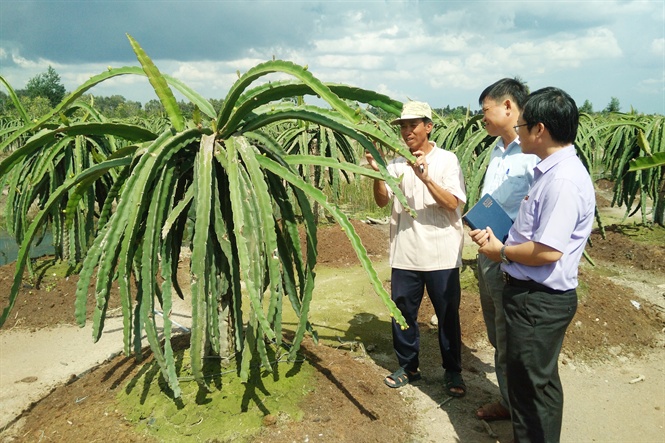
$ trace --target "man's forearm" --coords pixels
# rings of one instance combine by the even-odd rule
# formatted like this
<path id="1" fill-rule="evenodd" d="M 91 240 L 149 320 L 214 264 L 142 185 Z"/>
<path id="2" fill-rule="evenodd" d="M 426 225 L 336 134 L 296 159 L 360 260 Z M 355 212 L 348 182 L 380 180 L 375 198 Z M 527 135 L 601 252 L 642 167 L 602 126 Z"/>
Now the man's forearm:
<path id="1" fill-rule="evenodd" d="M 388 193 L 386 189 L 385 182 L 382 180 L 374 179 L 373 190 L 374 197 L 376 204 L 380 207 L 384 207 L 389 203 L 390 199 Z"/>
<path id="2" fill-rule="evenodd" d="M 530 266 L 541 266 L 556 262 L 564 255 L 559 251 L 543 244 L 536 242 L 530 241 L 524 243 L 508 246 L 505 247 L 504 252 L 508 259 L 515 262 Z"/>

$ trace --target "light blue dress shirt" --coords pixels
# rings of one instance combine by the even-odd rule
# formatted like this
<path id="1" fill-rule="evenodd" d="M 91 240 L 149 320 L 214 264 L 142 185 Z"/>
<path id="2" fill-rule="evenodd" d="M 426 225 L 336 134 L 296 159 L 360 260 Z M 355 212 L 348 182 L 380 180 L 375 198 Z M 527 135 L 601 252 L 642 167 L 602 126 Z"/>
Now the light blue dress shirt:
<path id="1" fill-rule="evenodd" d="M 519 142 L 519 137 L 505 148 L 502 138 L 498 140 L 491 153 L 488 167 L 485 176 L 481 195 L 490 194 L 501 206 L 511 219 L 515 220 L 522 200 L 526 196 L 534 178 L 534 168 L 539 161 L 538 157 L 532 154 L 523 154 Z"/>

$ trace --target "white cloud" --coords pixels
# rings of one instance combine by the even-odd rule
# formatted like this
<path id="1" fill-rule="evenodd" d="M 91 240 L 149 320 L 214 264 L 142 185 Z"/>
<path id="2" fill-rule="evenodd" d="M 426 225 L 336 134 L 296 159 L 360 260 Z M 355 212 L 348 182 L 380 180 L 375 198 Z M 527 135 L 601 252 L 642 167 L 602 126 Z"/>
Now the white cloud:
<path id="1" fill-rule="evenodd" d="M 149 47 L 158 69 L 177 78 L 206 97 L 223 97 L 240 73 L 274 57 L 307 66 L 321 81 L 345 83 L 375 90 L 401 100 L 411 98 L 429 101 L 434 106 L 475 103 L 482 88 L 501 77 L 517 75 L 530 82 L 531 89 L 552 84 L 573 90 L 583 99 L 606 103 L 613 96 L 619 96 L 623 102 L 633 102 L 640 110 L 665 112 L 662 76 L 665 38 L 662 1 L 623 1 L 619 0 L 549 2 L 503 1 L 454 2 L 412 1 L 325 2 L 312 0 L 307 2 L 291 2 L 287 9 L 276 2 L 254 3 L 253 20 L 242 25 L 247 35 L 235 33 L 230 37 L 221 30 L 213 37 L 208 33 L 191 33 L 181 36 L 177 27 L 168 30 L 170 39 L 160 39 L 157 30 L 146 30 L 139 36 L 121 15 L 109 15 L 107 25 L 115 29 L 127 29 Z M 59 38 L 70 43 L 59 52 L 45 52 L 45 30 L 34 25 L 38 20 L 26 21 L 21 29 L 0 15 L 0 60 L 2 75 L 16 87 L 22 87 L 28 79 L 53 65 L 70 91 L 92 76 L 104 71 L 107 65 L 122 66 L 111 61 L 95 64 L 85 62 L 79 65 L 61 61 L 82 58 L 90 49 L 64 33 Z M 128 99 L 145 101 L 155 96 L 145 77 L 123 76 L 95 87 L 94 95 L 122 94 Z M 221 24 L 240 5 L 217 1 L 208 18 Z M 117 41 L 106 39 L 95 42 L 96 54 L 109 54 L 107 58 L 118 59 Z M 191 10 L 182 2 L 179 19 L 185 23 Z M 124 51 L 128 58 L 123 64 L 139 65 L 130 51 Z M 217 42 L 217 50 L 211 51 L 210 38 Z M 285 23 L 288 15 L 291 24 L 275 27 L 274 23 Z M 256 82 L 263 82 L 276 76 L 266 76 Z M 46 14 L 41 8 L 35 14 Z"/>
<path id="2" fill-rule="evenodd" d="M 386 95 L 390 97 L 395 97 L 395 98 L 404 96 L 404 93 L 402 91 L 398 91 L 393 89 L 384 83 L 381 83 L 376 86 L 375 92 Z"/>
<path id="3" fill-rule="evenodd" d="M 466 60 L 458 58 L 452 58 L 438 61 L 431 64 L 426 70 L 430 86 L 435 89 L 442 89 L 459 88 L 468 90 L 476 88 L 478 84 L 478 78 L 473 74 L 480 71 L 476 68 L 469 67 L 468 60 L 474 61 L 478 58 L 473 55 Z"/>
<path id="4" fill-rule="evenodd" d="M 655 55 L 661 57 L 665 57 L 665 38 L 661 38 L 657 39 L 654 39 L 651 44 L 651 52 Z"/>
<path id="5" fill-rule="evenodd" d="M 543 41 L 520 42 L 509 47 L 506 55 L 518 59 L 523 66 L 539 65 L 546 69 L 567 69 L 573 67 L 579 67 L 591 60 L 598 59 L 616 58 L 622 56 L 622 51 L 612 31 L 602 28 L 589 30 L 584 36 L 578 36 L 571 34 L 562 35 L 557 38 L 548 39 Z"/>
<path id="6" fill-rule="evenodd" d="M 381 34 L 391 37 L 394 37 L 398 35 L 399 31 L 399 27 L 396 25 L 392 25 L 380 31 Z"/>
<path id="7" fill-rule="evenodd" d="M 46 68 L 50 65 L 55 67 L 56 64 L 48 61 L 42 58 L 35 60 L 30 60 L 23 57 L 17 52 L 13 52 L 11 56 L 13 63 L 17 65 L 20 68 L 30 70 Z"/>
<path id="8" fill-rule="evenodd" d="M 405 45 L 398 45 L 396 39 L 392 38 L 387 38 L 375 33 L 360 33 L 349 36 L 344 36 L 340 38 L 324 39 L 320 39 L 313 42 L 316 53 L 333 54 L 347 53 L 348 54 L 360 54 L 375 53 L 396 55 L 405 52 L 401 48 Z"/>
<path id="9" fill-rule="evenodd" d="M 660 78 L 651 78 L 645 79 L 641 81 L 637 84 L 637 89 L 645 93 L 650 94 L 656 95 L 660 94 L 662 96 L 665 91 L 665 70 L 661 74 Z"/>
<path id="10" fill-rule="evenodd" d="M 385 66 L 385 56 L 360 55 L 358 56 L 352 55 L 325 55 L 316 58 L 316 65 L 325 68 L 350 69 L 375 70 Z"/>
<path id="11" fill-rule="evenodd" d="M 201 93 L 206 90 L 207 95 L 222 95 L 221 90 L 225 93 L 238 78 L 238 73 L 243 73 L 239 68 L 240 63 L 236 66 L 226 63 L 205 61 L 187 62 L 178 62 L 170 61 L 162 63 L 164 71 L 173 77 L 178 79 L 191 88 Z"/>

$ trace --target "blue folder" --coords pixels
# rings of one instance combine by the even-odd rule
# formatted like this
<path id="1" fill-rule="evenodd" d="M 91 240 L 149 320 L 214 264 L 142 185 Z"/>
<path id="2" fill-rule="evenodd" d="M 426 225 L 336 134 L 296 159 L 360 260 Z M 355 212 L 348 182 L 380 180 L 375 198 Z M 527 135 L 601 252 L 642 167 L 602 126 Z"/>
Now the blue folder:
<path id="1" fill-rule="evenodd" d="M 509 231 L 513 223 L 513 221 L 491 195 L 485 194 L 467 213 L 463 215 L 463 221 L 472 229 L 484 229 L 488 226 L 491 228 L 497 238 L 505 243 Z"/>

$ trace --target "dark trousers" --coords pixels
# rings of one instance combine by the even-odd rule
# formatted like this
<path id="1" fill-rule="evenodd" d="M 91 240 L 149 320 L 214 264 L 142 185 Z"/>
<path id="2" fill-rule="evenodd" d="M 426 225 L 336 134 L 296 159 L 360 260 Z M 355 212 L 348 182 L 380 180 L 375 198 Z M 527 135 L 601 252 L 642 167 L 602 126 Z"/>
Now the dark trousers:
<path id="1" fill-rule="evenodd" d="M 503 294 L 503 302 L 506 318 L 506 344 L 507 380 L 509 399 L 512 411 L 512 421 L 515 441 L 534 443 L 560 441 L 563 406 L 563 391 L 558 371 L 558 359 L 566 330 L 576 312 L 577 304 L 577 295 L 575 290 L 554 293 L 514 286 L 509 283 L 505 287 Z"/>
<path id="2" fill-rule="evenodd" d="M 438 336 L 443 368 L 455 372 L 461 372 L 461 332 L 459 314 L 461 291 L 459 276 L 459 268 L 454 269 L 431 271 L 413 271 L 397 269 L 392 269 L 391 284 L 392 299 L 400 310 L 410 328 L 404 330 L 393 320 L 392 327 L 394 347 L 400 366 L 414 373 L 419 367 L 419 349 L 420 339 L 417 321 L 419 308 L 426 288 L 438 319 Z"/>

